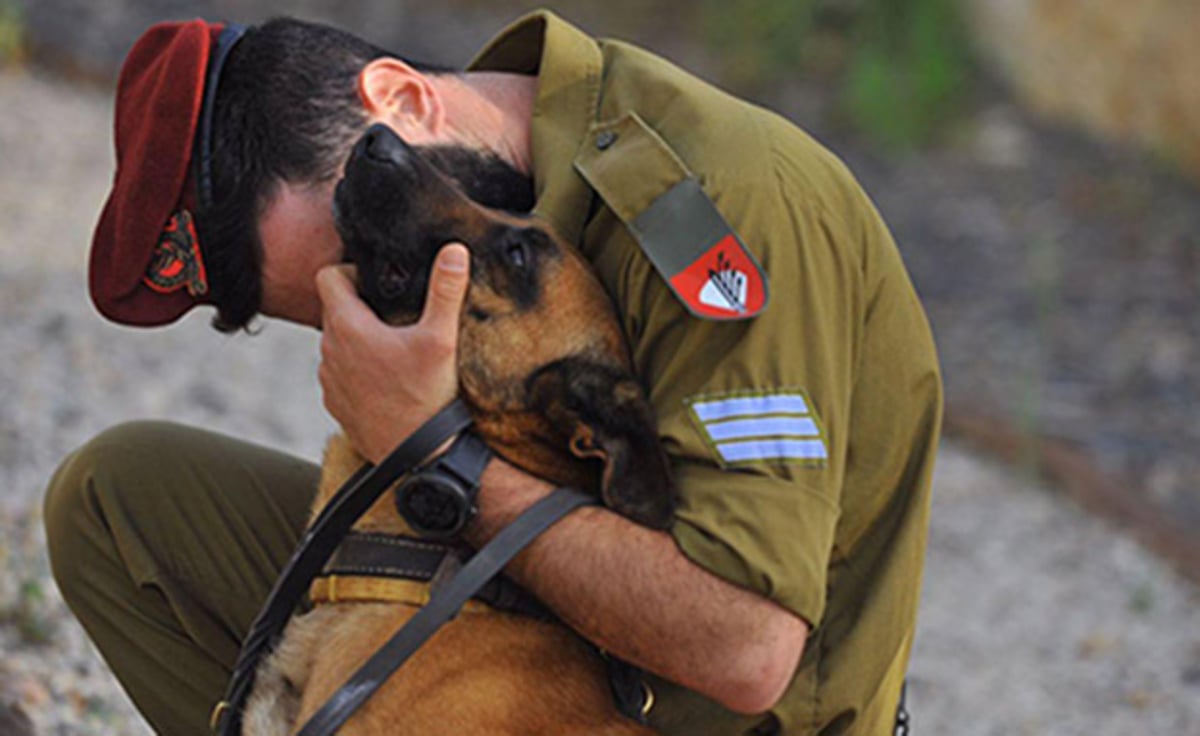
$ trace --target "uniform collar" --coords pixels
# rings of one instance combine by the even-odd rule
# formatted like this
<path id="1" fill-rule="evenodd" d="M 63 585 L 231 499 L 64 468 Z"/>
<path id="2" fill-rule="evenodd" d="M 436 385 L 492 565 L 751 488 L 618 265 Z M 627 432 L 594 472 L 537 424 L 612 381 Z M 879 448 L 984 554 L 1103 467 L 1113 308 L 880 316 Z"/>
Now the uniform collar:
<path id="1" fill-rule="evenodd" d="M 550 11 L 538 11 L 518 19 L 486 45 L 467 68 L 471 71 L 497 71 L 537 75 L 538 79 L 531 129 L 531 153 L 537 213 L 547 219 L 568 242 L 580 243 L 593 191 L 574 169 L 572 162 L 586 137 L 598 109 L 603 61 L 599 43 Z"/>

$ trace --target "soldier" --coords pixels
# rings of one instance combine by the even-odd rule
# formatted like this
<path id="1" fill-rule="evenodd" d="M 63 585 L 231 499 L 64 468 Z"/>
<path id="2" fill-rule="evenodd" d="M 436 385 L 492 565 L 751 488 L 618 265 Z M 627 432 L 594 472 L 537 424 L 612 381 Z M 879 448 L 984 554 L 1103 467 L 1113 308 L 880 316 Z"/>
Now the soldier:
<path id="1" fill-rule="evenodd" d="M 614 300 L 675 470 L 682 504 L 669 532 L 650 531 L 598 507 L 576 512 L 546 533 L 507 572 L 594 643 L 644 668 L 655 697 L 649 724 L 668 734 L 890 734 L 913 637 L 925 542 L 930 480 L 941 420 L 941 383 L 929 327 L 891 237 L 867 197 L 838 160 L 786 120 L 725 94 L 634 45 L 591 38 L 549 12 L 538 12 L 505 29 L 462 73 L 414 65 L 333 29 L 283 19 L 241 31 L 196 21 L 152 27 L 126 59 L 117 91 L 117 174 L 92 244 L 90 294 L 104 316 L 129 325 L 165 325 L 200 303 L 216 307 L 215 326 L 237 330 L 259 313 L 323 328 L 321 378 L 326 405 L 367 459 L 378 460 L 454 396 L 454 323 L 466 284 L 466 251 L 454 244 L 440 253 L 429 311 L 415 327 L 393 328 L 378 322 L 336 265 L 343 257 L 330 212 L 331 191 L 352 142 L 373 122 L 384 122 L 492 205 L 537 210 L 588 257 Z M 46 519 L 53 569 L 65 597 L 146 719 L 161 733 L 200 733 L 225 686 L 242 637 L 297 539 L 318 474 L 314 464 L 247 443 L 179 425 L 135 423 L 108 430 L 67 458 L 49 486 Z M 469 541 L 478 546 L 551 487 L 497 459 L 488 467 Z"/>

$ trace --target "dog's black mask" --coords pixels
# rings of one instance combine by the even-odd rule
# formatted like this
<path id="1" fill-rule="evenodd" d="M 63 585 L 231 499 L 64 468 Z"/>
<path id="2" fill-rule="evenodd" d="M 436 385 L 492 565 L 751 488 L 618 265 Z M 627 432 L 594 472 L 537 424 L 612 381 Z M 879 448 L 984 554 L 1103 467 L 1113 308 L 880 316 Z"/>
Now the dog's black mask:
<path id="1" fill-rule="evenodd" d="M 407 144 L 386 125 L 377 124 L 368 129 L 354 147 L 333 199 L 335 225 L 345 247 L 345 260 L 357 266 L 360 296 L 381 318 L 393 322 L 413 321 L 420 313 L 433 260 L 441 246 L 452 241 L 464 242 L 471 250 L 473 279 L 485 268 L 490 276 L 509 282 L 504 291 L 518 302 L 536 299 L 536 269 L 532 268 L 534 259 L 548 250 L 545 235 L 536 229 L 501 226 L 482 228 L 464 199 L 498 210 L 522 214 L 533 205 L 532 181 L 496 156 L 464 148 L 443 146 L 417 148 Z"/>

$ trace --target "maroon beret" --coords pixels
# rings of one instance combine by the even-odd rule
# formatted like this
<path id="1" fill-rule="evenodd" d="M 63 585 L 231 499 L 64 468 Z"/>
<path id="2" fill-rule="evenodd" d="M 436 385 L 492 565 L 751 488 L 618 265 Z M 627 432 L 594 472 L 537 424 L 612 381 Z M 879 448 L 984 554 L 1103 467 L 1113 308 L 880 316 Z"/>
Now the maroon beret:
<path id="1" fill-rule="evenodd" d="M 200 195 L 198 191 L 199 153 L 209 134 L 202 120 L 207 99 L 211 102 L 221 62 L 241 32 L 221 34 L 226 26 L 198 20 L 182 23 L 164 23 L 153 26 L 139 38 L 127 56 L 118 79 L 114 131 L 117 173 L 94 234 L 89 263 L 89 292 L 96 307 L 107 319 L 141 327 L 173 322 L 194 305 L 209 302 L 209 284 L 193 216 Z"/>

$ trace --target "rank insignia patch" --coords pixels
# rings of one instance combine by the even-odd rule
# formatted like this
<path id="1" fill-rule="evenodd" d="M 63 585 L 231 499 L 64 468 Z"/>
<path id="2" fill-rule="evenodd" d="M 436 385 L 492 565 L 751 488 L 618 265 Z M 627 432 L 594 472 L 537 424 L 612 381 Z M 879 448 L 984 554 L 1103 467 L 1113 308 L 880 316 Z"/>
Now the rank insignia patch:
<path id="1" fill-rule="evenodd" d="M 707 442 L 725 465 L 759 461 L 822 465 L 828 459 L 828 449 L 824 431 L 807 395 L 803 391 L 787 390 L 768 393 L 740 393 L 698 397 L 688 400 L 692 413 Z"/>
<path id="2" fill-rule="evenodd" d="M 693 315 L 713 320 L 738 320 L 752 318 L 764 309 L 768 301 L 768 283 L 762 268 L 734 230 L 727 223 L 694 177 L 688 177 L 669 189 L 633 220 L 631 229 L 640 246 L 676 295 Z"/>
<path id="3" fill-rule="evenodd" d="M 173 214 L 163 231 L 143 280 L 150 288 L 161 293 L 170 293 L 185 287 L 192 296 L 201 296 L 208 292 L 207 277 L 192 216 L 188 210 L 182 209 Z"/>

